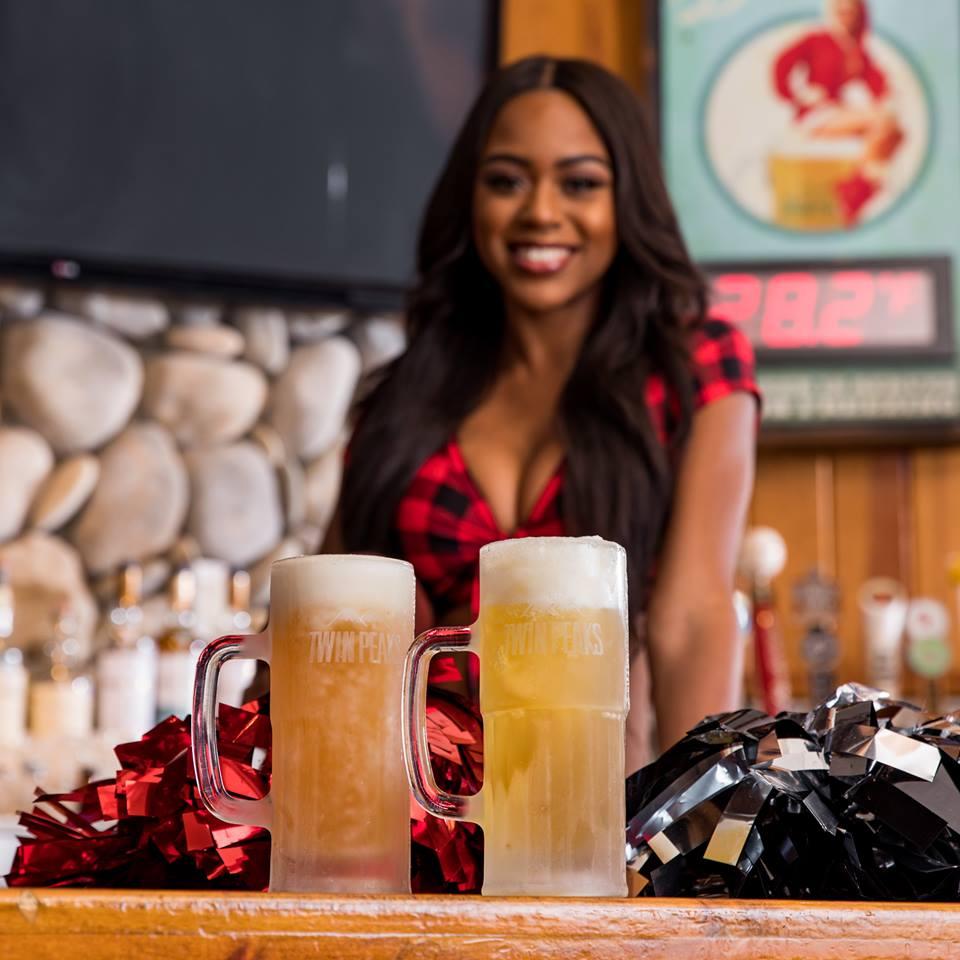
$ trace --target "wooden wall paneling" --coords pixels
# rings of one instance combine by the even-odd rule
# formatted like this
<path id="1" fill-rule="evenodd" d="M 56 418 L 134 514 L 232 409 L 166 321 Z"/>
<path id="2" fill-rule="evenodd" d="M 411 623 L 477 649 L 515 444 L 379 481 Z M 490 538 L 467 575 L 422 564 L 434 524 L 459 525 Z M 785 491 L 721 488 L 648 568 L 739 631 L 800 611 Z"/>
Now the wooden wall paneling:
<path id="1" fill-rule="evenodd" d="M 601 64 L 621 76 L 638 91 L 644 91 L 648 64 L 645 49 L 646 42 L 647 6 L 642 0 L 502 0 L 501 15 L 501 61 L 505 63 L 533 54 L 548 54 L 556 56 L 586 58 Z"/>
<path id="2" fill-rule="evenodd" d="M 835 565 L 832 492 L 832 460 L 826 455 L 777 451 L 766 451 L 759 454 L 750 518 L 751 525 L 774 527 L 787 542 L 788 557 L 785 569 L 774 583 L 777 612 L 790 670 L 792 690 L 797 698 L 806 698 L 808 689 L 806 665 L 800 653 L 803 630 L 793 610 L 792 587 L 799 579 L 814 569 L 833 576 Z"/>
<path id="3" fill-rule="evenodd" d="M 857 601 L 858 588 L 871 576 L 890 576 L 911 587 L 913 523 L 912 516 L 911 467 L 909 453 L 898 450 L 872 450 L 867 451 L 837 452 L 835 459 L 836 571 L 842 597 L 842 607 L 839 626 L 841 653 L 840 681 L 866 681 L 863 638 Z M 905 675 L 907 690 L 911 689 L 909 677 Z"/>
<path id="4" fill-rule="evenodd" d="M 619 0 L 617 5 L 619 18 L 618 26 L 620 42 L 619 65 L 618 72 L 637 92 L 644 96 L 651 92 L 650 85 L 656 66 L 656 38 L 651 35 L 652 20 L 649 0 Z"/>
<path id="5" fill-rule="evenodd" d="M 949 677 L 948 689 L 954 692 L 960 690 L 960 625 L 956 592 L 949 582 L 947 571 L 950 554 L 960 554 L 960 450 L 953 448 L 918 449 L 912 456 L 913 474 L 912 508 L 913 519 L 913 547 L 914 559 L 911 591 L 914 596 L 930 596 L 946 604 L 951 620 L 951 639 L 953 651 L 953 663 Z"/>

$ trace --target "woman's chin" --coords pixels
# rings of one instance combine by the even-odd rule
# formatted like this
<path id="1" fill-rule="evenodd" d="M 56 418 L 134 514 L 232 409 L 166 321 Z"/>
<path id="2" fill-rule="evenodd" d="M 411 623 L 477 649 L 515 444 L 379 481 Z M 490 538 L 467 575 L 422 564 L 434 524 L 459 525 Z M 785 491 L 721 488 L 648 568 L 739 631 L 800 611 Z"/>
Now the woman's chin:
<path id="1" fill-rule="evenodd" d="M 586 292 L 571 288 L 567 285 L 542 284 L 538 289 L 531 290 L 527 284 L 504 290 L 505 301 L 525 313 L 537 315 L 550 314 L 567 308 L 583 298 Z"/>

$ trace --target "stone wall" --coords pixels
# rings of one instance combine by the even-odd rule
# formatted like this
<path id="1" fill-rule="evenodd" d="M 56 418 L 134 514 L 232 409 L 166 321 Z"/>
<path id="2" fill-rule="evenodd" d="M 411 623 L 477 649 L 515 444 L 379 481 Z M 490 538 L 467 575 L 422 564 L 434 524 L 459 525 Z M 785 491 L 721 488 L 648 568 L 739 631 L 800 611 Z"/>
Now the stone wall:
<path id="1" fill-rule="evenodd" d="M 317 551 L 339 492 L 345 421 L 360 377 L 403 350 L 403 328 L 397 316 L 357 316 L 341 310 L 283 308 L 269 304 L 225 305 L 70 286 L 44 288 L 4 280 L 0 284 L 0 557 L 12 575 L 17 605 L 16 641 L 29 649 L 43 642 L 62 597 L 70 601 L 89 648 L 100 609 L 111 601 L 116 570 L 126 560 L 145 564 L 148 624 L 159 630 L 166 614 L 164 589 L 173 564 L 185 557 L 205 555 L 252 572 L 255 603 L 266 604 L 269 563 L 283 557 Z"/>

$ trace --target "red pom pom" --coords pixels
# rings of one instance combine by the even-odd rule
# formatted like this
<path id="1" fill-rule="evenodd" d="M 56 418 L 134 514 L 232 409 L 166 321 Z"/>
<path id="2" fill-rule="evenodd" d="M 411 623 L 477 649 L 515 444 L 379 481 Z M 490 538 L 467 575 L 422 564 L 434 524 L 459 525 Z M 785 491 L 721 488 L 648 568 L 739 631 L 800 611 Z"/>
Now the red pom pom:
<path id="1" fill-rule="evenodd" d="M 115 779 L 94 782 L 67 794 L 49 795 L 38 789 L 34 809 L 20 815 L 20 824 L 32 834 L 20 843 L 7 881 L 10 886 L 85 886 L 265 890 L 269 881 L 270 835 L 260 828 L 226 824 L 208 812 L 200 799 L 191 757 L 189 721 L 170 716 L 138 741 L 115 747 L 120 768 Z M 433 817 L 411 804 L 412 888 L 415 892 L 479 892 L 482 874 L 482 833 L 476 825 L 451 823 Z M 482 778 L 482 727 L 477 707 L 457 693 L 431 687 L 427 707 L 427 729 L 436 780 L 448 792 L 469 794 L 478 791 Z M 239 709 L 221 704 L 218 716 L 218 738 L 225 784 L 231 792 L 252 799 L 268 792 L 271 772 L 269 698 L 264 697 Z M 460 680 L 451 663 L 444 674 L 445 682 Z"/>

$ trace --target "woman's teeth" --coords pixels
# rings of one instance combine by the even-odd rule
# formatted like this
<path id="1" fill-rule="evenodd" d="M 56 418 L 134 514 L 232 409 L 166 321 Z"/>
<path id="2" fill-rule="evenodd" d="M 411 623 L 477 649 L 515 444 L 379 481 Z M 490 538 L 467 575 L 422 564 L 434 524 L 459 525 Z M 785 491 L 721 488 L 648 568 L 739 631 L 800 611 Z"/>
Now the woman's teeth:
<path id="1" fill-rule="evenodd" d="M 572 250 L 565 246 L 529 245 L 519 245 L 511 248 L 512 257 L 515 264 L 526 271 L 538 273 L 553 273 L 563 268 L 572 254 Z"/>

